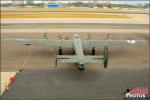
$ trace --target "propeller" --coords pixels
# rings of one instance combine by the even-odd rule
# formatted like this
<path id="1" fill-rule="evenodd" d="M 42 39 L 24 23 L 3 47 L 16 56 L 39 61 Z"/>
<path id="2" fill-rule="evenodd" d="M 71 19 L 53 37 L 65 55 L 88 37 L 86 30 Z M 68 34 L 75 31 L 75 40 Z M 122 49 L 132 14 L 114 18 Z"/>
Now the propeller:
<path id="1" fill-rule="evenodd" d="M 60 39 L 65 39 L 61 36 L 63 35 L 57 34 L 57 37 Z"/>
<path id="2" fill-rule="evenodd" d="M 106 39 L 110 39 L 110 33 L 107 33 L 106 38 Z"/>
<path id="3" fill-rule="evenodd" d="M 104 54 L 104 60 L 103 65 L 104 63 L 104 68 L 107 68 L 108 64 L 109 54 L 108 47 L 104 47 L 103 56 Z"/>
<path id="4" fill-rule="evenodd" d="M 87 41 L 88 40 L 92 40 L 92 36 L 90 32 L 88 35 Z"/>
<path id="5" fill-rule="evenodd" d="M 70 36 L 69 35 L 65 37 L 66 40 L 70 39 Z"/>
<path id="6" fill-rule="evenodd" d="M 44 39 L 47 39 L 47 34 L 45 29 L 44 35 Z"/>

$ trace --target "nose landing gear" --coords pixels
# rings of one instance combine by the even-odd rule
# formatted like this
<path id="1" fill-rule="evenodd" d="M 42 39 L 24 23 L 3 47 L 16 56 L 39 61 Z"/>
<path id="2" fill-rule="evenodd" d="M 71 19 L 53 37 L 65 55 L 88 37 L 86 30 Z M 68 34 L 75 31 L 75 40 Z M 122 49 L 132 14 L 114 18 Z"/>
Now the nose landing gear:
<path id="1" fill-rule="evenodd" d="M 84 71 L 85 68 L 79 68 L 78 67 L 79 71 Z"/>

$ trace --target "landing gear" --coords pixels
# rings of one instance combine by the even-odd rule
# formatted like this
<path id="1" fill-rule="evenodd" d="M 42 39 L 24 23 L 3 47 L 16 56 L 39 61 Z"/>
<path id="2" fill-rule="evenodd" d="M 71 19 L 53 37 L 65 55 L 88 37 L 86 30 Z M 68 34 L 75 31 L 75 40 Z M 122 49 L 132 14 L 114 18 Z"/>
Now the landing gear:
<path id="1" fill-rule="evenodd" d="M 96 51 L 94 46 L 92 49 L 92 55 L 95 55 Z"/>
<path id="2" fill-rule="evenodd" d="M 24 44 L 27 45 L 32 45 L 30 44 Z"/>
<path id="3" fill-rule="evenodd" d="M 62 48 L 60 46 L 58 51 L 59 55 L 62 55 Z"/>
<path id="4" fill-rule="evenodd" d="M 85 68 L 79 68 L 78 67 L 79 71 L 84 71 Z"/>
<path id="5" fill-rule="evenodd" d="M 57 51 L 57 48 L 55 48 L 55 53 L 56 51 L 55 58 L 56 58 L 55 61 L 55 69 L 57 66 L 57 62 L 58 64 L 57 59 L 57 55 L 62 55 L 62 47 L 59 47 Z"/>
<path id="6" fill-rule="evenodd" d="M 104 53 L 103 51 L 104 59 L 104 63 L 103 61 L 104 67 L 105 68 L 107 68 L 108 64 L 109 55 L 108 51 L 108 47 L 104 47 Z"/>
<path id="7" fill-rule="evenodd" d="M 84 62 L 80 61 L 79 63 L 80 63 L 78 67 L 78 68 L 80 71 L 84 71 L 85 67 L 84 66 Z"/>

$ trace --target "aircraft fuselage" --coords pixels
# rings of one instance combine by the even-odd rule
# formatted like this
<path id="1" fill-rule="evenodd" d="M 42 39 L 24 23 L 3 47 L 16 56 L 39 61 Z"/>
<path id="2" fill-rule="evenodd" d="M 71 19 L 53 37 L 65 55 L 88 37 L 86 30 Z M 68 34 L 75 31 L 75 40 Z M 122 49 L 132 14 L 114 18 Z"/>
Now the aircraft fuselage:
<path id="1" fill-rule="evenodd" d="M 79 60 L 78 62 L 78 66 L 79 70 L 82 70 L 80 71 L 84 70 L 85 67 L 84 66 L 85 62 L 84 64 L 84 53 L 81 41 L 80 37 L 77 35 L 75 35 L 73 42 L 74 40 L 74 45 L 73 43 L 74 47 L 74 48 L 76 56 L 78 56 Z"/>

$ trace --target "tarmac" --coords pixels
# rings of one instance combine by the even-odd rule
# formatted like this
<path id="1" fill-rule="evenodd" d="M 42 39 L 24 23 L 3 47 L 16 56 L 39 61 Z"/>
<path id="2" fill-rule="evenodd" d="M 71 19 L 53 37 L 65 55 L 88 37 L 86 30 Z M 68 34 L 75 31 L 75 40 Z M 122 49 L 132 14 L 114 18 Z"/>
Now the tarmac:
<path id="1" fill-rule="evenodd" d="M 50 70 L 40 71 L 36 70 L 32 71 L 24 71 L 17 75 L 16 75 L 14 83 L 11 84 L 9 91 L 6 91 L 1 97 L 2 100 L 34 100 L 32 99 L 45 100 L 51 99 L 56 100 L 68 100 L 72 99 L 85 100 L 104 100 L 113 99 L 117 100 L 117 99 L 121 100 L 126 96 L 124 95 L 120 95 L 125 92 L 126 88 L 128 87 L 132 88 L 133 87 L 147 87 L 150 85 L 148 84 L 149 80 L 148 77 L 149 73 L 148 69 L 134 70 L 127 70 L 121 69 L 125 66 L 120 66 L 120 69 L 108 69 L 104 70 L 99 68 L 100 69 L 94 69 L 86 70 L 83 72 L 78 71 L 77 69 L 63 70 L 55 69 L 57 70 Z M 112 67 L 114 66 L 110 66 L 108 67 Z"/>
<path id="2" fill-rule="evenodd" d="M 63 28 L 65 29 L 1 29 L 1 33 L 2 32 L 1 34 L 5 34 L 11 33 L 12 35 L 10 36 L 13 36 L 14 33 L 19 34 L 32 34 L 30 33 L 35 34 L 39 34 L 39 33 L 41 34 L 40 39 L 44 33 L 53 34 L 57 35 L 58 34 L 66 33 L 71 36 L 71 34 L 75 34 L 86 33 L 90 34 L 89 33 L 93 34 L 93 33 L 97 34 L 101 33 L 99 34 L 109 34 L 107 33 L 112 34 L 118 34 L 118 35 L 122 34 L 120 35 L 125 34 L 139 34 L 143 35 L 142 34 L 146 36 L 147 35 L 149 34 L 149 30 L 147 29 L 69 29 L 65 28 L 67 29 Z M 86 35 L 85 39 L 87 37 Z M 22 38 L 24 37 L 19 37 Z"/>
<path id="3" fill-rule="evenodd" d="M 28 28 L 32 27 L 33 30 L 34 27 L 38 27 L 40 28 L 44 27 L 57 28 L 65 28 L 67 27 L 68 29 L 73 28 L 79 28 L 77 29 L 84 28 L 88 28 L 86 29 L 93 28 L 101 29 L 104 28 L 111 28 L 109 27 L 118 29 L 120 28 L 125 29 L 123 28 L 130 29 L 147 29 L 149 28 L 149 24 L 121 24 L 115 23 L 117 24 L 111 23 L 7 23 L 3 24 L 2 22 L 1 27 L 4 28 L 2 27 L 7 28 L 7 27 L 11 28 L 9 27 L 14 28 Z"/>

